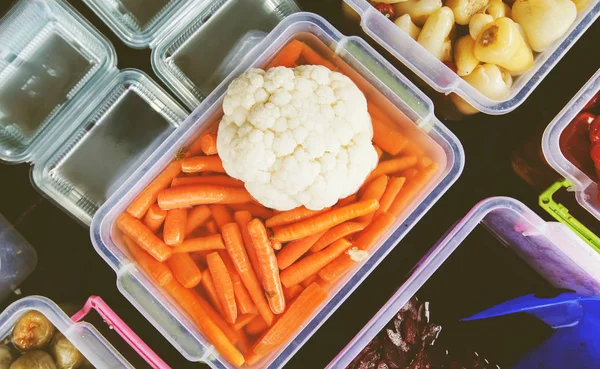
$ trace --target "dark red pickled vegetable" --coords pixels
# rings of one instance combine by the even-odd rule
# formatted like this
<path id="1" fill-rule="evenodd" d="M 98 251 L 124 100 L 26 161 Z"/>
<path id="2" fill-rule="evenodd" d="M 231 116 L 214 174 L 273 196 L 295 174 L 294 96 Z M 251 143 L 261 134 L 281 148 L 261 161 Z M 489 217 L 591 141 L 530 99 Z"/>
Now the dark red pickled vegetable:
<path id="1" fill-rule="evenodd" d="M 591 110 L 598 106 L 598 105 L 600 101 L 600 91 L 598 91 L 590 100 L 584 107 L 582 111 L 586 111 Z"/>
<path id="2" fill-rule="evenodd" d="M 596 116 L 592 122 L 591 122 L 589 130 L 589 138 L 592 143 L 594 143 L 600 141 L 600 116 Z"/>
<path id="3" fill-rule="evenodd" d="M 565 157 L 574 165 L 591 177 L 595 174 L 594 166 L 590 156 L 590 124 L 595 120 L 595 115 L 588 113 L 579 113 L 574 119 L 565 129 L 562 133 L 560 139 L 560 148 Z"/>
<path id="4" fill-rule="evenodd" d="M 388 18 L 394 18 L 395 14 L 394 9 L 390 4 L 380 3 L 378 3 L 374 5 L 377 10 L 381 13 Z"/>

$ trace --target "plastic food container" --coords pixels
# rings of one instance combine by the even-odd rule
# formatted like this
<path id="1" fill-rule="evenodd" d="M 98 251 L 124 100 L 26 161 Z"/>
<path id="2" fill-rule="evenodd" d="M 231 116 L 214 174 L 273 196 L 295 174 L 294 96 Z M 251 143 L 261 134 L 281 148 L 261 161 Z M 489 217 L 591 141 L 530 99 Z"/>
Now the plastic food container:
<path id="1" fill-rule="evenodd" d="M 133 0 L 84 0 L 127 45 L 138 48 L 151 47 L 153 69 L 162 81 L 191 109 L 195 109 L 199 104 L 239 63 L 248 53 L 250 49 L 256 45 L 285 17 L 300 10 L 293 0 L 271 0 L 267 1 L 245 0 L 153 0 L 149 1 Z"/>
<path id="2" fill-rule="evenodd" d="M 542 138 L 542 149 L 546 160 L 565 180 L 554 185 L 540 197 L 540 204 L 550 212 L 553 216 L 566 224 L 600 252 L 600 238 L 569 214 L 568 209 L 554 202 L 552 195 L 562 187 L 567 187 L 569 192 L 575 192 L 575 197 L 578 203 L 600 222 L 600 206 L 597 201 L 598 187 L 595 178 L 591 178 L 569 160 L 561 150 L 560 139 L 562 133 L 583 108 L 600 89 L 600 69 L 573 98 L 555 118 L 546 129 Z"/>
<path id="3" fill-rule="evenodd" d="M 67 338 L 96 369 L 121 368 L 135 369 L 98 331 L 94 326 L 81 320 L 93 309 L 123 338 L 132 346 L 153 369 L 169 369 L 168 365 L 157 356 L 104 302 L 101 298 L 94 296 L 90 297 L 83 309 L 70 318 L 53 302 L 45 297 L 31 296 L 19 300 L 9 306 L 0 316 L 0 337 L 5 338 L 10 336 L 13 328 L 21 316 L 27 312 L 33 310 L 40 312 Z"/>
<path id="4" fill-rule="evenodd" d="M 536 55 L 533 67 L 515 79 L 509 96 L 500 101 L 492 100 L 486 97 L 470 85 L 421 46 L 365 0 L 343 0 L 361 16 L 361 25 L 365 32 L 436 90 L 445 94 L 456 93 L 480 111 L 487 114 L 498 115 L 507 113 L 517 108 L 525 100 L 568 50 L 597 18 L 600 14 L 600 0 L 591 0 L 585 9 L 580 11 L 575 22 L 564 36 L 543 52 Z"/>
<path id="5" fill-rule="evenodd" d="M 430 280 L 435 277 L 436 272 L 442 270 L 448 260 L 468 237 L 482 225 L 500 242 L 499 248 L 493 245 L 494 249 L 501 251 L 508 249 L 506 253 L 523 260 L 540 277 L 543 283 L 547 283 L 553 287 L 570 289 L 585 295 L 600 295 L 600 256 L 563 224 L 556 222 L 546 222 L 523 204 L 511 198 L 497 197 L 484 200 L 478 204 L 453 228 L 430 251 L 416 266 L 397 291 L 379 311 L 327 367 L 344 369 L 360 352 L 388 323 L 413 295 L 419 296 L 420 289 Z M 450 292 L 446 298 L 454 297 L 461 301 L 457 294 L 464 296 L 471 292 L 460 293 Z M 435 319 L 436 305 L 432 302 L 432 319 Z M 460 319 L 475 314 L 481 310 L 470 311 Z M 505 300 L 500 296 L 489 307 Z M 509 276 L 518 283 L 519 275 Z M 437 306 L 438 316 L 444 307 Z M 449 286 L 450 290 L 461 289 L 460 285 L 455 288 Z M 478 301 L 479 297 L 475 294 L 472 301 Z M 495 289 L 491 294 L 499 294 Z M 472 261 L 479 263 L 481 261 L 476 259 Z M 469 264 L 462 267 L 470 268 Z M 482 246 L 477 241 L 475 245 Z"/>
<path id="6" fill-rule="evenodd" d="M 4 300 L 7 296 L 11 293 L 28 277 L 34 269 L 37 263 L 37 254 L 25 238 L 0 214 L 0 301 Z"/>
<path id="7" fill-rule="evenodd" d="M 132 262 L 114 228 L 115 219 L 133 199 L 172 159 L 180 147 L 186 146 L 199 136 L 220 117 L 223 96 L 231 80 L 249 68 L 264 66 L 285 45 L 293 39 L 300 39 L 316 49 L 332 52 L 371 86 L 370 93 L 386 98 L 389 102 L 388 108 L 394 108 L 407 115 L 415 124 L 412 128 L 426 143 L 441 166 L 436 177 L 407 210 L 375 248 L 368 262 L 360 263 L 335 286 L 324 303 L 286 345 L 254 367 L 281 368 L 301 346 L 380 262 L 459 176 L 463 168 L 464 154 L 461 146 L 456 137 L 447 130 L 434 115 L 431 101 L 360 38 L 343 36 L 321 17 L 310 13 L 297 13 L 285 19 L 255 48 L 241 64 L 205 101 L 182 125 L 131 177 L 99 210 L 92 223 L 92 241 L 98 252 L 116 272 L 118 288 L 188 360 L 205 362 L 214 368 L 232 368 L 218 354 L 185 316 Z"/>
<path id="8" fill-rule="evenodd" d="M 0 42 L 3 46 L 0 52 L 0 160 L 10 163 L 30 162 L 34 164 L 31 177 L 34 185 L 39 191 L 79 221 L 89 224 L 95 211 L 116 189 L 125 177 L 185 119 L 187 113 L 153 81 L 140 70 L 117 70 L 116 54 L 111 44 L 67 3 L 61 0 L 21 0 L 0 22 Z"/>

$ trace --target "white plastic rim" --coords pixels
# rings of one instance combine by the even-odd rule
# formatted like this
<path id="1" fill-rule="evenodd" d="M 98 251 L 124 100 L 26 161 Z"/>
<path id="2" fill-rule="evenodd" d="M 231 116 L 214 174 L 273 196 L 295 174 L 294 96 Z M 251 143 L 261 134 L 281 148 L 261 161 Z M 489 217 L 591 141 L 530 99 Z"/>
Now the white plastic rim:
<path id="1" fill-rule="evenodd" d="M 558 287 L 571 288 L 581 293 L 594 294 L 600 293 L 600 256 L 564 225 L 556 222 L 546 222 L 525 205 L 515 199 L 504 197 L 493 197 L 480 202 L 438 242 L 411 272 L 409 276 L 396 292 L 365 326 L 330 363 L 326 369 L 345 369 L 362 350 L 389 322 L 397 313 L 419 290 L 432 276 L 478 225 L 483 224 L 496 236 L 510 247 L 517 249 L 519 256 L 524 259 L 550 282 Z M 535 263 L 543 265 L 543 268 L 536 269 Z"/>
<path id="2" fill-rule="evenodd" d="M 600 89 L 600 68 L 594 75 L 559 113 L 552 121 L 545 130 L 542 139 L 542 148 L 545 158 L 550 165 L 554 169 L 573 184 L 573 189 L 576 195 L 577 202 L 600 221 L 600 206 L 596 200 L 598 192 L 598 186 L 594 179 L 591 178 L 574 165 L 565 157 L 560 148 L 560 137 L 563 131 L 580 112 L 583 108 Z"/>
<path id="3" fill-rule="evenodd" d="M 462 171 L 464 164 L 464 152 L 459 141 L 433 114 L 433 105 L 430 100 L 361 38 L 344 36 L 324 19 L 312 13 L 296 13 L 282 21 L 207 98 L 191 115 L 140 167 L 111 197 L 98 211 L 92 221 L 91 238 L 96 250 L 118 274 L 118 287 L 134 306 L 190 361 L 203 361 L 213 368 L 234 368 L 215 352 L 210 344 L 168 297 L 139 271 L 117 244 L 112 232 L 115 219 L 158 172 L 170 162 L 179 148 L 187 145 L 194 136 L 219 112 L 222 99 L 229 83 L 248 68 L 262 66 L 284 45 L 297 34 L 310 34 L 329 46 L 403 112 L 444 150 L 447 163 L 438 180 L 414 207 L 404 220 L 388 231 L 388 237 L 381 240 L 368 261 L 358 265 L 331 292 L 328 298 L 299 331 L 292 336 L 286 346 L 278 350 L 262 363 L 261 368 L 281 368 L 368 275 L 456 180 Z M 356 59 L 359 53 L 362 59 Z M 369 65 L 362 64 L 366 60 Z"/>
<path id="4" fill-rule="evenodd" d="M 365 0 L 343 0 L 361 16 L 361 26 L 366 33 L 437 91 L 445 94 L 456 93 L 481 112 L 492 115 L 499 115 L 508 113 L 520 106 L 573 45 L 600 15 L 600 0 L 591 0 L 584 10 L 579 12 L 575 22 L 564 36 L 555 42 L 543 52 L 536 55 L 533 67 L 515 79 L 509 96 L 502 100 L 492 100 L 486 97 L 470 85 L 399 28 L 385 16 L 379 12 Z"/>

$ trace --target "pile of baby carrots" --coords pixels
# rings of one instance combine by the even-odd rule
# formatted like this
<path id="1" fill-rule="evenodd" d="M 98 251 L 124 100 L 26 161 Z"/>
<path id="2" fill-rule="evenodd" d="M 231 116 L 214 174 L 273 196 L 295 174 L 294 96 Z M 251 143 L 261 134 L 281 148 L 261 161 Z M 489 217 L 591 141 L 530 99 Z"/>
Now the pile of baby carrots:
<path id="1" fill-rule="evenodd" d="M 215 133 L 206 133 L 188 147 L 183 158 L 175 160 L 146 187 L 117 219 L 116 224 L 124 243 L 139 266 L 179 304 L 223 357 L 236 366 L 253 365 L 287 342 L 325 300 L 330 287 L 371 251 L 415 196 L 431 179 L 437 170 L 437 164 L 424 154 L 423 150 L 403 135 L 400 128 L 374 105 L 369 103 L 369 111 L 373 119 L 374 143 L 381 161 L 357 193 L 341 200 L 333 207 L 315 211 L 303 207 L 281 212 L 264 207 L 253 199 L 242 182 L 227 176 L 218 155 Z M 292 40 L 270 65 L 295 65 L 300 58 L 315 64 L 331 64 L 302 42 Z"/>

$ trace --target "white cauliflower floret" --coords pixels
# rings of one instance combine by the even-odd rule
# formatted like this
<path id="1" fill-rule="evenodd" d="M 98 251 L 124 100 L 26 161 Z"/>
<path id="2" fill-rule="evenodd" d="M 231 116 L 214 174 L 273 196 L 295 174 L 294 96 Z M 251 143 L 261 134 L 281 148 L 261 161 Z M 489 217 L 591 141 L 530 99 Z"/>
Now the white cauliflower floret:
<path id="1" fill-rule="evenodd" d="M 371 142 L 373 134 L 371 119 L 368 113 L 366 99 L 360 90 L 348 77 L 321 66 L 310 65 L 293 68 L 278 67 L 265 71 L 258 69 L 250 70 L 231 82 L 223 102 L 224 115 L 219 126 L 217 148 L 225 169 L 229 175 L 245 182 L 245 187 L 255 199 L 265 206 L 279 210 L 289 210 L 303 205 L 310 209 L 317 210 L 333 205 L 340 199 L 356 192 L 377 163 L 377 154 Z"/>

